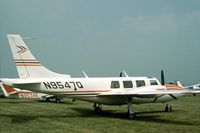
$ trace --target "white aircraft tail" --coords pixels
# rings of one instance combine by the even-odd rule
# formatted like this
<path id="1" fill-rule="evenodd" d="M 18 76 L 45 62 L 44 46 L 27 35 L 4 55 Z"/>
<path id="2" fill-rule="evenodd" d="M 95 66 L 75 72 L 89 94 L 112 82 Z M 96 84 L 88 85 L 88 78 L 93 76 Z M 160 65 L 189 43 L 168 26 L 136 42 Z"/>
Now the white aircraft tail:
<path id="1" fill-rule="evenodd" d="M 46 68 L 42 65 L 41 65 L 39 61 L 37 61 L 28 48 L 25 43 L 22 39 L 20 35 L 10 34 L 7 35 L 7 36 L 12 52 L 14 60 L 15 63 L 17 68 L 18 72 L 20 78 L 67 78 L 72 77 L 69 75 L 59 74 L 51 71 Z"/>
<path id="2" fill-rule="evenodd" d="M 178 86 L 184 88 L 180 81 L 178 80 L 177 79 L 176 83 Z"/>

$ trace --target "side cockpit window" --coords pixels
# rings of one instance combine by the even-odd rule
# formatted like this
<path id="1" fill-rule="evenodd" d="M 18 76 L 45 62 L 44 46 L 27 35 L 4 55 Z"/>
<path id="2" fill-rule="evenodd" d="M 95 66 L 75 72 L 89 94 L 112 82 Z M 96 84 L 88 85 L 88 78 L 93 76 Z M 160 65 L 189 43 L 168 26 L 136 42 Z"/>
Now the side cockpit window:
<path id="1" fill-rule="evenodd" d="M 145 86 L 145 81 L 143 80 L 136 80 L 136 84 L 138 88 L 139 87 Z"/>
<path id="2" fill-rule="evenodd" d="M 123 84 L 124 88 L 133 88 L 133 84 L 132 81 L 123 81 Z"/>
<path id="3" fill-rule="evenodd" d="M 111 88 L 120 88 L 120 86 L 119 81 L 111 81 Z"/>
<path id="4" fill-rule="evenodd" d="M 155 80 L 150 80 L 150 84 L 153 85 L 158 85 L 158 82 Z"/>

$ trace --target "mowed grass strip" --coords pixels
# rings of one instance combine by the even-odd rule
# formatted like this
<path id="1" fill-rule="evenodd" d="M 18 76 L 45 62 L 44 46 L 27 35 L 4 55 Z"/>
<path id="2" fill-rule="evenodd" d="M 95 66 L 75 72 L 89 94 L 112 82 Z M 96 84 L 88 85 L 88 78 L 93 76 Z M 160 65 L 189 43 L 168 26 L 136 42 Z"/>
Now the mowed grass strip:
<path id="1" fill-rule="evenodd" d="M 134 108 L 137 113 L 137 117 L 133 120 L 128 119 L 126 114 L 127 110 L 127 106 L 109 106 L 103 105 L 103 113 L 98 115 L 92 112 L 92 108 L 93 104 L 81 101 L 72 102 L 68 99 L 64 99 L 62 103 L 56 103 L 40 102 L 36 100 L 30 99 L 0 99 L 0 133 L 9 132 L 9 133 L 34 132 L 40 133 L 41 132 L 67 132 L 96 133 L 101 133 L 120 132 L 146 133 L 150 132 L 155 133 L 165 132 L 176 133 L 200 133 L 200 95 L 195 96 L 189 95 L 174 101 L 170 102 L 170 104 L 173 108 L 173 112 L 169 113 L 164 112 L 165 103 L 148 104 L 134 105 Z"/>

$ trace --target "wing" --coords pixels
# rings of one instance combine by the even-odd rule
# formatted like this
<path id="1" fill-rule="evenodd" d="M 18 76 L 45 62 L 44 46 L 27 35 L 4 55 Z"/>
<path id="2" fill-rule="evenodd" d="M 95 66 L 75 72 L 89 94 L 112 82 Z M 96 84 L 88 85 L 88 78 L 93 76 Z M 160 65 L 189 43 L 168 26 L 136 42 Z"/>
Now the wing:
<path id="1" fill-rule="evenodd" d="M 133 88 L 129 89 L 122 89 L 114 91 L 103 93 L 99 94 L 99 96 L 124 96 L 141 97 L 156 97 L 162 95 L 167 95 L 180 94 L 184 94 L 188 92 L 188 91 L 184 89 L 180 90 L 169 90 L 164 86 L 144 86 L 146 87 L 141 87 L 134 89 Z"/>

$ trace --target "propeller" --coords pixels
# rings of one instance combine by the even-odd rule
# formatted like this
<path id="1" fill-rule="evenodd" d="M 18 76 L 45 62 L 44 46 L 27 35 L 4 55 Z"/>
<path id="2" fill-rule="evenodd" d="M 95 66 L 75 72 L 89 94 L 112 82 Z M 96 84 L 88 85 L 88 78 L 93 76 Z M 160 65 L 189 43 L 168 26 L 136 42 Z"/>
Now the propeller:
<path id="1" fill-rule="evenodd" d="M 154 98 L 153 103 L 154 103 L 161 97 L 165 95 L 165 94 L 158 96 Z M 179 99 L 172 94 L 167 94 L 170 96 L 174 99 L 176 100 Z"/>
<path id="2" fill-rule="evenodd" d="M 173 96 L 175 95 L 169 94 L 169 97 L 170 95 L 173 99 L 177 100 L 177 97 Z"/>
<path id="3" fill-rule="evenodd" d="M 165 79 L 164 72 L 165 71 L 161 70 L 161 84 L 164 85 L 165 85 Z M 155 103 L 161 96 L 165 96 L 163 95 L 156 97 L 155 98 L 153 101 Z M 176 98 L 173 94 L 167 94 L 170 96 L 174 99 L 177 100 L 177 96 Z"/>

